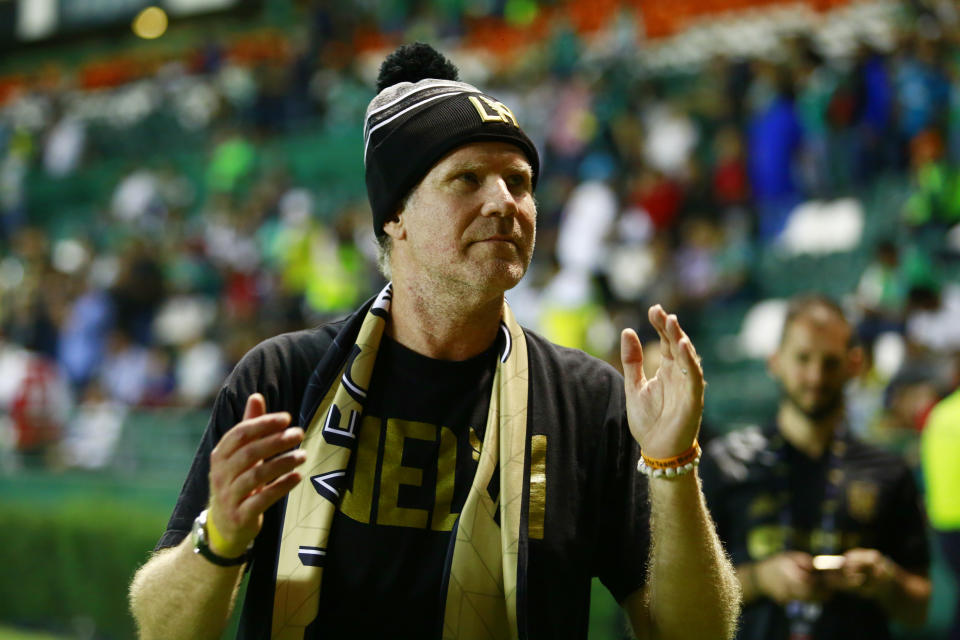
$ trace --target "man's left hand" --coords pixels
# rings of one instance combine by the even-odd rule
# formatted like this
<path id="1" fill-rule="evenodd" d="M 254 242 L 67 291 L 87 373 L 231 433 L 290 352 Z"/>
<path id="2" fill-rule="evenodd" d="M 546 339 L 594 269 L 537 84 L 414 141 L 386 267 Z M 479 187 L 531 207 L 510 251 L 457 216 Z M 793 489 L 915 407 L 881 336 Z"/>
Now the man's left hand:
<path id="1" fill-rule="evenodd" d="M 654 377 L 647 379 L 643 371 L 643 353 L 640 341 L 635 331 L 626 328 L 621 335 L 621 358 L 624 371 L 627 413 L 631 432 L 646 456 L 653 458 L 668 458 L 678 455 L 691 447 L 698 433 L 704 404 L 704 378 L 699 358 L 691 341 L 681 328 L 675 315 L 668 315 L 659 304 L 648 309 L 649 320 L 660 336 L 661 364 Z"/>
<path id="2" fill-rule="evenodd" d="M 853 593 L 866 598 L 881 600 L 889 598 L 896 587 L 897 571 L 898 567 L 896 563 L 876 549 L 856 548 L 844 553 L 844 563 L 842 568 L 836 571 L 824 572 L 824 582 L 827 587 L 835 590 Z"/>

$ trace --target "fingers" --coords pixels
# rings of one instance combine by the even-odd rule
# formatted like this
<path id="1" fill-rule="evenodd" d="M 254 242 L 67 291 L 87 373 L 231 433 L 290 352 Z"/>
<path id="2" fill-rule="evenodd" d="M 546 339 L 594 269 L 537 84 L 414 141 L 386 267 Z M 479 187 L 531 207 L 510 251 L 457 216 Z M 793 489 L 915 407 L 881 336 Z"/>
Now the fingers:
<path id="1" fill-rule="evenodd" d="M 266 404 L 262 395 L 258 393 L 248 397 L 242 420 L 225 434 L 210 455 L 209 485 L 210 489 L 210 521 L 215 523 L 225 549 L 244 549 L 257 533 L 261 525 L 263 511 L 296 486 L 301 477 L 294 469 L 306 460 L 306 453 L 297 449 L 305 434 L 300 427 L 289 427 L 291 416 L 286 412 L 266 413 Z"/>
<path id="2" fill-rule="evenodd" d="M 673 359 L 681 356 L 681 349 L 679 344 L 682 339 L 687 337 L 681 328 L 675 314 L 668 315 L 661 305 L 657 304 L 649 309 L 648 314 L 651 323 L 656 330 L 661 340 L 661 346 L 664 352 L 664 356 Z"/>
<path id="3" fill-rule="evenodd" d="M 661 358 L 669 360 L 673 359 L 673 354 L 670 347 L 670 341 L 667 332 L 667 323 L 668 317 L 661 305 L 657 304 L 649 308 L 648 313 L 648 319 L 657 332 L 660 338 Z"/>
<path id="4" fill-rule="evenodd" d="M 664 359 L 677 361 L 679 365 L 689 373 L 698 372 L 701 374 L 695 377 L 702 380 L 702 370 L 699 357 L 690 339 L 680 326 L 675 314 L 667 314 L 660 304 L 649 307 L 648 316 L 652 325 L 660 336 L 662 355 Z"/>
<path id="5" fill-rule="evenodd" d="M 633 329 L 624 329 L 621 333 L 621 362 L 623 367 L 625 383 L 629 386 L 635 386 L 639 384 L 643 384 L 646 380 L 643 369 L 643 352 L 641 343 L 637 334 Z"/>
<path id="6" fill-rule="evenodd" d="M 789 557 L 793 565 L 794 566 L 801 571 L 808 574 L 813 571 L 813 558 L 811 555 L 804 552 L 787 552 L 787 557 Z"/>
<path id="7" fill-rule="evenodd" d="M 243 520 L 249 520 L 255 518 L 288 493 L 301 481 L 302 477 L 300 473 L 293 471 L 267 485 L 258 492 L 245 499 L 238 508 L 238 517 Z"/>
<path id="8" fill-rule="evenodd" d="M 242 487 L 237 483 L 244 475 L 248 481 L 262 474 L 261 484 L 271 481 L 279 474 L 269 475 L 272 458 L 297 447 L 303 439 L 303 430 L 298 427 L 291 427 L 281 432 L 270 434 L 245 444 L 238 449 L 230 456 L 221 460 L 217 470 L 220 486 L 214 487 L 215 492 L 222 495 L 225 502 L 229 505 L 237 505 L 255 486 Z M 247 472 L 263 466 L 268 466 L 267 471 L 259 470 L 248 476 Z"/>
<path id="9" fill-rule="evenodd" d="M 858 548 L 847 551 L 844 555 L 845 560 L 842 570 L 842 574 L 847 583 L 847 588 L 855 590 L 860 589 L 869 590 L 892 579 L 895 574 L 895 568 L 892 562 L 878 550 Z"/>
<path id="10" fill-rule="evenodd" d="M 261 416 L 266 413 L 266 409 L 265 400 L 262 394 L 258 393 L 254 393 L 248 397 L 243 417 L 243 420 L 246 420 Z"/>
<path id="11" fill-rule="evenodd" d="M 211 460 L 228 458 L 246 443 L 256 440 L 285 429 L 291 423 L 291 415 L 285 411 L 276 413 L 263 414 L 249 419 L 245 419 L 227 432 L 214 449 L 211 455 Z"/>
<path id="12" fill-rule="evenodd" d="M 245 498 L 262 490 L 262 488 L 271 483 L 281 476 L 293 470 L 307 460 L 306 452 L 299 450 L 290 451 L 256 464 L 239 475 L 233 483 L 229 490 L 231 494 L 239 497 L 238 503 Z"/>

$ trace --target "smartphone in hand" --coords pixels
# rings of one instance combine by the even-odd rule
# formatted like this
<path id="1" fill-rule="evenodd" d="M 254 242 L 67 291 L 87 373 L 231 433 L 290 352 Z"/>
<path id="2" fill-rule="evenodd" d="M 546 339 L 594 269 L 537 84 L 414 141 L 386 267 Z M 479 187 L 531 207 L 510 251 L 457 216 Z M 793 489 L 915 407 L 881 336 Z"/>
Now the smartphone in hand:
<path id="1" fill-rule="evenodd" d="M 817 555 L 812 558 L 813 568 L 815 572 L 823 572 L 838 571 L 842 569 L 845 563 L 845 557 L 842 555 Z"/>

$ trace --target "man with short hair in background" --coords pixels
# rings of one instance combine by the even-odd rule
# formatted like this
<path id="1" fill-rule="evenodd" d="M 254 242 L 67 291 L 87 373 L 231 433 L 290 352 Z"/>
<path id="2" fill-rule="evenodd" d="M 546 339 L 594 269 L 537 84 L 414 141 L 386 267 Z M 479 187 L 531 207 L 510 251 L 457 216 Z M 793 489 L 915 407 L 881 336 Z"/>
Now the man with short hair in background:
<path id="1" fill-rule="evenodd" d="M 927 575 L 929 559 L 920 497 L 909 468 L 899 458 L 854 438 L 846 422 L 844 388 L 860 369 L 863 354 L 855 342 L 852 328 L 837 304 L 820 295 L 803 295 L 790 300 L 779 346 L 767 364 L 782 389 L 779 407 L 771 425 L 734 431 L 712 441 L 704 453 L 701 469 L 704 491 L 719 534 L 733 560 L 745 596 L 738 640 L 881 640 L 889 637 L 888 620 L 916 625 L 924 622 L 931 588 Z"/>

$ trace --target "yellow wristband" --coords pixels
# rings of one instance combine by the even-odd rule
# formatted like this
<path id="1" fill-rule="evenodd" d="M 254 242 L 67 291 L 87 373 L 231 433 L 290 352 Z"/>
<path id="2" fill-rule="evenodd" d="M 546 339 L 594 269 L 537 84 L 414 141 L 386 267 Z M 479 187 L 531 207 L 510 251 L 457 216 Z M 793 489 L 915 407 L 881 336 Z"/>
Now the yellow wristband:
<path id="1" fill-rule="evenodd" d="M 225 557 L 230 558 L 238 557 L 246 553 L 247 548 L 239 549 L 235 549 L 230 547 L 226 540 L 217 528 L 212 517 L 212 513 L 208 510 L 206 522 L 206 528 L 208 539 L 208 544 L 214 552 Z"/>

